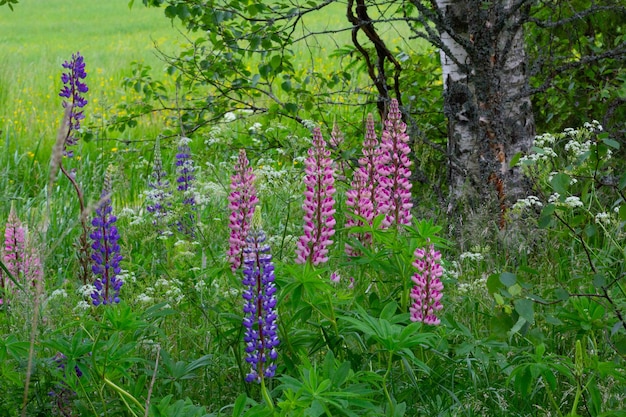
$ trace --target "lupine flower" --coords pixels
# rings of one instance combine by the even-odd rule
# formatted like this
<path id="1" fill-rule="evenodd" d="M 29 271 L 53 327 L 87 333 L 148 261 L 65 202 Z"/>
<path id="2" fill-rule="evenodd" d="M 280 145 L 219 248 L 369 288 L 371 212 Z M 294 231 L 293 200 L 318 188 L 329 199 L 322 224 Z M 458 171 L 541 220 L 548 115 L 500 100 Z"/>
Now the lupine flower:
<path id="1" fill-rule="evenodd" d="M 66 149 L 70 146 L 76 145 L 77 138 L 73 135 L 73 131 L 78 131 L 80 128 L 80 121 L 85 118 L 82 108 L 88 103 L 83 94 L 87 92 L 88 88 L 86 84 L 82 82 L 86 77 L 84 58 L 78 52 L 72 55 L 71 61 L 65 61 L 62 65 L 67 71 L 62 74 L 61 79 L 64 85 L 59 94 L 59 96 L 66 98 L 63 102 L 63 108 L 69 108 L 68 132 L 65 139 L 64 148 L 64 154 L 69 157 L 73 157 L 73 151 Z"/>
<path id="2" fill-rule="evenodd" d="M 49 392 L 48 394 L 53 400 L 55 415 L 66 416 L 74 416 L 73 406 L 72 408 L 73 402 L 76 397 L 76 393 L 70 389 L 66 381 L 67 379 L 66 369 L 67 357 L 63 354 L 58 352 L 53 359 L 53 363 L 55 364 L 58 371 L 62 372 L 63 380 L 56 385 L 56 389 Z M 77 377 L 80 378 L 83 374 L 76 364 L 74 368 Z"/>
<path id="3" fill-rule="evenodd" d="M 229 260 L 233 273 L 241 266 L 243 258 L 243 251 L 250 228 L 251 222 L 256 205 L 259 201 L 257 197 L 254 185 L 255 177 L 250 167 L 245 150 L 241 149 L 239 153 L 237 164 L 235 166 L 235 173 L 231 178 L 231 192 L 228 198 L 231 214 L 229 220 L 230 236 L 229 241 L 230 245 L 228 253 Z"/>
<path id="4" fill-rule="evenodd" d="M 14 205 L 12 203 L 5 230 L 5 241 L 3 257 L 3 261 L 7 269 L 12 276 L 17 279 L 25 274 L 27 265 L 26 252 L 26 230 L 16 213 Z"/>
<path id="5" fill-rule="evenodd" d="M 192 139 L 182 136 L 179 141 L 178 146 L 178 151 L 176 155 L 176 169 L 178 177 L 177 180 L 177 190 L 182 193 L 183 204 L 191 210 L 195 209 L 196 202 L 194 194 L 194 188 L 193 184 L 195 179 L 194 173 L 195 169 L 189 144 Z M 188 235 L 193 236 L 193 223 L 195 218 L 193 213 L 187 212 L 184 216 L 178 223 L 178 230 Z"/>
<path id="6" fill-rule="evenodd" d="M 195 180 L 194 173 L 195 169 L 191 155 L 191 151 L 189 145 L 192 139 L 185 137 L 181 137 L 178 144 L 178 151 L 176 155 L 177 179 L 178 184 L 177 189 L 183 193 L 183 203 L 191 206 L 195 205 L 195 200 L 193 194 L 193 181 Z"/>
<path id="7" fill-rule="evenodd" d="M 389 227 L 394 224 L 399 225 L 407 225 L 411 223 L 412 217 L 411 210 L 412 206 L 411 195 L 410 168 L 412 164 L 409 158 L 410 149 L 408 145 L 409 137 L 406 133 L 406 125 L 401 119 L 401 114 L 397 100 L 392 98 L 381 139 L 381 152 L 377 162 L 377 169 L 380 175 L 379 184 L 375 197 L 378 202 L 377 214 L 387 214 L 382 226 Z"/>
<path id="8" fill-rule="evenodd" d="M 270 378 L 275 375 L 276 367 L 275 361 L 278 356 L 276 348 L 279 343 L 277 331 L 276 294 L 276 287 L 274 283 L 274 267 L 269 245 L 265 243 L 266 237 L 260 223 L 260 210 L 256 208 L 251 228 L 246 240 L 246 245 L 243 250 L 244 254 L 243 283 L 245 287 L 243 297 L 245 301 L 243 324 L 245 328 L 244 342 L 245 342 L 246 360 L 251 366 L 251 371 L 245 378 L 247 382 L 260 382 L 265 378 Z"/>
<path id="9" fill-rule="evenodd" d="M 351 213 L 364 219 L 370 226 L 374 217 L 376 201 L 372 198 L 375 187 L 378 182 L 378 172 L 375 167 L 376 161 L 376 149 L 378 145 L 373 118 L 369 113 L 366 124 L 366 132 L 362 151 L 363 155 L 359 160 L 359 166 L 354 171 L 350 189 L 346 193 L 346 203 Z M 371 243 L 371 235 L 364 233 L 350 235 L 357 238 L 361 243 L 366 244 Z M 350 217 L 346 223 L 346 227 L 363 226 L 363 221 Z M 358 254 L 350 245 L 346 244 L 346 253 L 351 256 L 355 256 Z"/>
<path id="10" fill-rule="evenodd" d="M 441 253 L 435 250 L 432 244 L 427 249 L 417 248 L 414 253 L 416 260 L 412 263 L 419 271 L 412 276 L 412 280 L 415 284 L 411 291 L 410 296 L 414 301 L 410 309 L 410 317 L 413 322 L 421 322 L 431 325 L 436 325 L 440 324 L 440 319 L 436 316 L 436 312 L 442 309 L 442 305 L 440 301 L 442 297 L 443 284 L 440 279 L 443 273 L 443 269 L 439 263 L 441 259 Z"/>
<path id="11" fill-rule="evenodd" d="M 33 286 L 42 281 L 43 275 L 43 271 L 40 258 L 32 242 L 29 238 L 27 228 L 22 223 L 16 213 L 15 207 L 12 203 L 5 230 L 5 242 L 3 250 L 3 262 L 7 269 L 14 279 L 19 280 Z M 9 278 L 2 275 L 0 283 L 0 288 L 5 289 L 9 287 L 13 282 Z"/>
<path id="12" fill-rule="evenodd" d="M 308 156 L 305 161 L 305 176 L 304 181 L 306 188 L 304 195 L 305 199 L 302 207 L 304 212 L 304 233 L 297 242 L 296 257 L 296 262 L 301 264 L 309 261 L 315 266 L 328 261 L 328 246 L 333 243 L 331 239 L 335 232 L 334 205 L 335 201 L 333 195 L 336 191 L 334 186 L 335 174 L 330 157 L 330 152 L 326 147 L 326 143 L 323 138 L 320 130 L 317 126 L 313 132 L 313 141 L 312 146 L 308 151 Z"/>
<path id="13" fill-rule="evenodd" d="M 168 215 L 168 210 L 172 203 L 168 200 L 171 194 L 170 191 L 170 182 L 167 178 L 167 174 L 163 167 L 159 140 L 157 139 L 155 145 L 153 167 L 152 172 L 148 181 L 148 185 L 150 189 L 146 194 L 148 202 L 147 209 L 155 217 L 153 222 L 156 226 L 160 221 L 162 219 Z"/>
<path id="14" fill-rule="evenodd" d="M 97 277 L 94 283 L 95 290 L 90 294 L 94 305 L 119 303 L 119 293 L 124 281 L 117 276 L 122 271 L 119 265 L 122 258 L 118 241 L 120 237 L 115 224 L 117 218 L 112 214 L 111 195 L 111 183 L 110 172 L 108 170 L 104 183 L 100 204 L 96 211 L 96 215 L 92 221 L 93 231 L 90 236 L 93 242 L 91 246 L 93 250 L 92 255 L 93 264 L 92 268 L 93 274 Z"/>

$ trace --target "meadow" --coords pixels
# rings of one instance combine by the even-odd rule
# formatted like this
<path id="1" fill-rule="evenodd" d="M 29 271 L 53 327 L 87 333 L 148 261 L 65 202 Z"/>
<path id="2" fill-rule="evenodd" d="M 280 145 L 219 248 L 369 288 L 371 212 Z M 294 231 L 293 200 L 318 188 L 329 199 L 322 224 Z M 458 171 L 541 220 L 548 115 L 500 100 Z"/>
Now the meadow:
<path id="1" fill-rule="evenodd" d="M 13 12 L 0 8 L 0 125 L 3 153 L 0 157 L 0 223 L 3 229 L 0 322 L 0 415 L 13 416 L 530 416 L 626 416 L 626 295 L 624 288 L 626 184 L 619 144 L 596 122 L 538 136 L 533 153 L 518 160 L 538 193 L 514 204 L 503 230 L 489 213 L 476 211 L 472 225 L 458 225 L 437 206 L 434 191 L 405 188 L 412 166 L 388 165 L 403 200 L 394 213 L 366 209 L 378 204 L 354 176 L 384 140 L 382 120 L 365 121 L 367 110 L 346 110 L 337 120 L 351 120 L 350 130 L 359 136 L 344 138 L 312 120 L 300 125 L 235 111 L 227 113 L 205 131 L 185 137 L 179 111 L 155 112 L 123 130 L 109 124 L 128 116 L 127 107 L 145 99 L 145 90 L 134 88 L 140 77 L 175 89 L 176 82 L 153 48 L 174 52 L 188 41 L 160 10 L 114 1 L 21 0 Z M 86 106 L 64 110 L 62 103 L 76 97 L 60 97 L 65 62 L 75 62 L 77 50 L 84 57 L 86 78 L 69 74 L 88 86 Z M 386 134 L 408 155 L 403 123 L 396 117 Z M 390 39 L 402 40 L 390 27 Z M 83 121 L 71 112 L 84 111 Z M 312 64 L 327 64 L 324 56 Z M 326 236 L 314 244 L 311 236 Z"/>

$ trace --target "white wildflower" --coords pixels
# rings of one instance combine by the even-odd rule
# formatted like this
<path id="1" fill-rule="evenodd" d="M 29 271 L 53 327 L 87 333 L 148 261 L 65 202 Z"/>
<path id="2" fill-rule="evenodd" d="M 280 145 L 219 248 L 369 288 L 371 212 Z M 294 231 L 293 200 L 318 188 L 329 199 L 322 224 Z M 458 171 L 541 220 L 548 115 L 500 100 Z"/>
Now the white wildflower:
<path id="1" fill-rule="evenodd" d="M 50 299 L 62 298 L 66 298 L 67 296 L 67 291 L 66 293 L 65 289 L 57 289 L 52 292 L 49 298 Z"/>
<path id="2" fill-rule="evenodd" d="M 82 300 L 77 303 L 77 304 L 73 309 L 73 311 L 83 312 L 87 310 L 91 307 L 91 304 L 88 302 L 84 300 Z"/>
<path id="3" fill-rule="evenodd" d="M 565 205 L 572 208 L 581 207 L 583 206 L 583 204 L 579 197 L 575 196 L 570 196 L 565 199 L 564 204 Z"/>
<path id="4" fill-rule="evenodd" d="M 611 218 L 609 213 L 603 212 L 601 212 L 596 214 L 594 219 L 596 223 L 601 224 L 608 224 L 611 222 Z"/>
<path id="5" fill-rule="evenodd" d="M 459 259 L 462 261 L 466 259 L 474 261 L 480 261 L 484 259 L 484 255 L 482 253 L 474 252 L 465 252 L 459 255 Z"/>
<path id="6" fill-rule="evenodd" d="M 226 113 L 225 113 L 223 118 L 225 123 L 229 123 L 234 121 L 238 118 L 237 117 L 234 112 L 228 112 Z"/>

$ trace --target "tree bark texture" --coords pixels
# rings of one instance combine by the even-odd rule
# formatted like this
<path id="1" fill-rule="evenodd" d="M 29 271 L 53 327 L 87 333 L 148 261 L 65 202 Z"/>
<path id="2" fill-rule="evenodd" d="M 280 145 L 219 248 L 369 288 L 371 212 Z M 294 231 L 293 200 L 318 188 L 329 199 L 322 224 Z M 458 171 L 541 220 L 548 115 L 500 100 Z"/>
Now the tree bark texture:
<path id="1" fill-rule="evenodd" d="M 506 208 L 517 199 L 525 195 L 526 187 L 518 168 L 510 168 L 510 162 L 516 153 L 529 150 L 535 133 L 534 122 L 530 98 L 520 93 L 529 86 L 521 18 L 522 10 L 512 10 L 513 0 L 495 0 L 491 2 L 458 0 L 435 0 L 440 19 L 437 25 L 441 41 L 441 59 L 444 81 L 444 111 L 449 123 L 448 140 L 449 155 L 458 163 L 450 165 L 449 176 L 451 208 L 459 204 L 469 204 L 473 206 L 483 203 L 491 196 L 495 196 L 500 206 L 502 227 Z"/>

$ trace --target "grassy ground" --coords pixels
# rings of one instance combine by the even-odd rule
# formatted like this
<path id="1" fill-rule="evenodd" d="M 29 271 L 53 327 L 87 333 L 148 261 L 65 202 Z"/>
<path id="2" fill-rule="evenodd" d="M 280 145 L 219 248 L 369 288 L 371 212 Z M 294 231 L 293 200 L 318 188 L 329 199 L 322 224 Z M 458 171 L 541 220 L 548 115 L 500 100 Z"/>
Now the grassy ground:
<path id="1" fill-rule="evenodd" d="M 160 44 L 164 49 L 175 48 L 177 35 L 171 24 L 163 15 L 162 10 L 145 8 L 139 4 L 130 10 L 125 0 L 98 1 L 92 0 L 73 2 L 58 0 L 41 1 L 23 0 L 12 12 L 5 8 L 0 11 L 0 128 L 3 132 L 3 139 L 21 144 L 23 152 L 33 152 L 33 147 L 42 140 L 47 144 L 54 138 L 57 123 L 61 116 L 60 105 L 61 101 L 57 94 L 61 86 L 60 76 L 62 62 L 69 59 L 72 53 L 79 51 L 85 58 L 87 65 L 90 105 L 91 109 L 98 108 L 106 116 L 106 108 L 126 99 L 126 92 L 120 89 L 120 81 L 128 71 L 130 61 L 139 61 L 156 68 L 164 66 L 154 52 L 154 44 Z"/>

